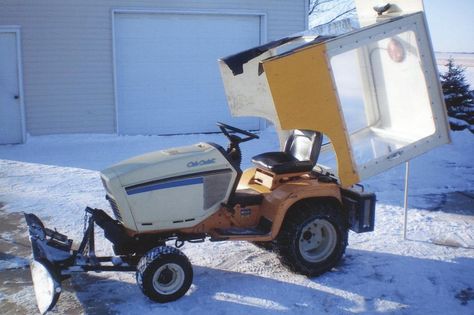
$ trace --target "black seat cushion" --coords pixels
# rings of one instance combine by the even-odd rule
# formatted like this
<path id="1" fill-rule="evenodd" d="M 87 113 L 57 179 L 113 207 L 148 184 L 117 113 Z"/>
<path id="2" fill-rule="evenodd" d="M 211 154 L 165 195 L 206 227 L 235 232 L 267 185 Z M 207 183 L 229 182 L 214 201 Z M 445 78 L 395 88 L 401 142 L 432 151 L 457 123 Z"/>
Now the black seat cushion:
<path id="1" fill-rule="evenodd" d="M 273 173 L 280 174 L 290 173 L 307 172 L 311 171 L 314 165 L 312 161 L 301 161 L 297 159 L 293 156 L 285 152 L 268 152 L 253 157 L 252 162 L 258 167 L 272 171 Z"/>

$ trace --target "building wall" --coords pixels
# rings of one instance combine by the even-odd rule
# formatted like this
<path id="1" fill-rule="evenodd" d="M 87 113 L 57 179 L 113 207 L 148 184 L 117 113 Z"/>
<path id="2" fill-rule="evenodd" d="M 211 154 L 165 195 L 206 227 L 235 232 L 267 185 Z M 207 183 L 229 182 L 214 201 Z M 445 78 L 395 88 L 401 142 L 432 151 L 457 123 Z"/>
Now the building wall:
<path id="1" fill-rule="evenodd" d="M 266 33 L 268 41 L 301 31 L 307 27 L 306 10 L 306 0 L 181 0 L 141 0 L 137 1 L 117 0 L 84 0 L 80 1 L 50 0 L 5 0 L 0 3 L 0 25 L 21 25 L 21 40 L 23 67 L 24 99 L 26 110 L 26 127 L 28 134 L 35 135 L 57 133 L 76 133 L 80 132 L 103 133 L 112 133 L 116 131 L 112 51 L 112 9 L 197 10 L 216 10 L 257 11 L 266 13 L 267 21 Z"/>

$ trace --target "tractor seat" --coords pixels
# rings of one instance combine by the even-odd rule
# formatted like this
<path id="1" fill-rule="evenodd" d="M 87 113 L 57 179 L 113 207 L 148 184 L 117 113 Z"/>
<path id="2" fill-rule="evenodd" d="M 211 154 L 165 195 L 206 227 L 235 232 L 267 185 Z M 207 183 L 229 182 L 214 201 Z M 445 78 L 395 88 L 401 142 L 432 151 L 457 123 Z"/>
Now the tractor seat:
<path id="1" fill-rule="evenodd" d="M 284 152 L 268 152 L 253 157 L 252 161 L 258 168 L 278 174 L 306 172 L 311 171 L 316 164 L 322 143 L 323 135 L 318 132 L 307 130 L 302 130 L 295 129 L 291 133 L 286 142 Z"/>

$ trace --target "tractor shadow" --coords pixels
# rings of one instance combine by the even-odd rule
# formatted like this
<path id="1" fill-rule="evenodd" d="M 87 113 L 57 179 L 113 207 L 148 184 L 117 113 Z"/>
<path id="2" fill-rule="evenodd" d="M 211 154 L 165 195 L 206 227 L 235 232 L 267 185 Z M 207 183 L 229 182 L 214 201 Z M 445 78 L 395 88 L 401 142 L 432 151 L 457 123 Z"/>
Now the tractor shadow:
<path id="1" fill-rule="evenodd" d="M 317 278 L 310 279 L 284 271 L 271 277 L 217 269 L 201 266 L 194 266 L 194 280 L 191 288 L 186 295 L 177 301 L 165 304 L 154 303 L 144 296 L 136 285 L 133 272 L 109 278 L 88 274 L 73 277 L 70 289 L 74 290 L 85 314 L 201 314 L 205 313 L 220 314 L 273 314 L 278 313 L 317 314 L 321 313 L 340 314 L 362 313 L 367 314 L 387 313 L 396 314 L 423 314 L 437 310 L 441 313 L 471 314 L 474 303 L 474 293 L 472 295 L 474 259 L 464 258 L 451 262 L 446 262 L 358 250 L 348 249 L 346 257 L 337 269 Z"/>

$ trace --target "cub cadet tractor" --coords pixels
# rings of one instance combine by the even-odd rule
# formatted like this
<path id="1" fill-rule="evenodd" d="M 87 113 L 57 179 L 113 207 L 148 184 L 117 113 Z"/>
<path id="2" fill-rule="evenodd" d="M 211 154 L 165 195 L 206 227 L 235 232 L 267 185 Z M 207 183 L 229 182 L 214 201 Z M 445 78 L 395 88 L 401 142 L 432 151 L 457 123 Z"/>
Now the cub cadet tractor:
<path id="1" fill-rule="evenodd" d="M 373 23 L 343 36 L 297 36 L 276 41 L 221 59 L 219 63 L 230 110 L 234 116 L 258 116 L 270 121 L 279 132 L 282 148 L 281 152 L 266 152 L 252 158 L 254 167 L 242 171 L 240 143 L 259 138 L 256 134 L 218 122 L 219 128 L 229 141 L 227 149 L 213 143 L 205 143 L 153 152 L 121 162 L 101 172 L 102 182 L 115 219 L 102 210 L 86 207 L 87 225 L 82 242 L 75 248 L 68 237 L 45 227 L 34 214 L 25 214 L 33 250 L 31 270 L 38 305 L 41 313 L 47 312 L 55 305 L 61 291 L 61 281 L 76 272 L 101 271 L 135 271 L 138 287 L 152 300 L 163 303 L 178 299 L 186 293 L 193 280 L 192 266 L 187 258 L 179 249 L 185 242 L 220 241 L 249 241 L 276 251 L 282 262 L 293 271 L 313 277 L 332 269 L 341 259 L 348 243 L 348 229 L 357 233 L 373 231 L 376 199 L 373 193 L 364 192 L 357 183 L 449 141 L 445 109 L 423 11 L 402 15 L 399 6 L 392 4 L 374 13 Z M 112 243 L 115 257 L 98 257 L 95 253 L 94 232 L 95 224 L 103 229 L 105 237 Z M 365 8 L 367 1 L 360 1 L 357 8 L 362 12 L 372 12 Z"/>

